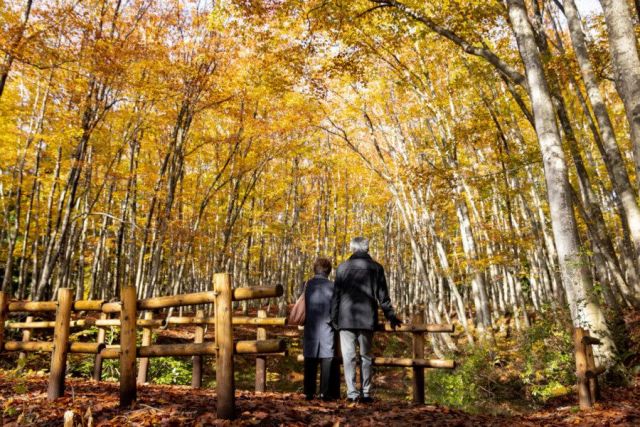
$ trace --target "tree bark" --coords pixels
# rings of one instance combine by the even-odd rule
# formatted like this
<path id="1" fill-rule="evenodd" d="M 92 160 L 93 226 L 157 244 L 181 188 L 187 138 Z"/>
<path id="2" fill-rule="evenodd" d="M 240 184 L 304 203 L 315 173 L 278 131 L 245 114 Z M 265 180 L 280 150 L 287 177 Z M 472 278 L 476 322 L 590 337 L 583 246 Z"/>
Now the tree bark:
<path id="1" fill-rule="evenodd" d="M 575 326 L 586 325 L 604 342 L 599 348 L 601 361 L 604 365 L 613 365 L 615 347 L 612 340 L 600 306 L 593 296 L 593 283 L 582 257 L 571 195 L 566 162 L 557 125 L 550 92 L 545 77 L 533 30 L 523 0 L 507 0 L 510 21 L 515 34 L 520 55 L 525 66 L 534 117 L 535 127 L 542 155 L 552 227 L 562 279 Z"/>
<path id="2" fill-rule="evenodd" d="M 629 124 L 631 140 L 632 141 L 636 172 L 636 177 L 640 176 L 640 58 L 638 52 L 638 45 L 629 7 L 627 0 L 600 0 L 603 9 L 609 41 L 611 57 L 615 73 L 615 82 L 616 88 L 623 102 L 627 119 Z M 637 179 L 636 187 L 640 186 L 640 180 Z M 640 241 L 635 243 L 640 244 Z"/>

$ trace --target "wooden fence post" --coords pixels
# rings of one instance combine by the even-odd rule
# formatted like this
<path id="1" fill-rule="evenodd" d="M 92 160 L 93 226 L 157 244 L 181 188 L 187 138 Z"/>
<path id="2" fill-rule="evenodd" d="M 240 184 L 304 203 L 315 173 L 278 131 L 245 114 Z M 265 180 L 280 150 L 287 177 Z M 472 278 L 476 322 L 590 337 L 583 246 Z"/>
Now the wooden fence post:
<path id="1" fill-rule="evenodd" d="M 588 378 L 591 401 L 592 404 L 596 402 L 601 399 L 597 375 L 593 375 Z M 596 372 L 596 366 L 594 357 L 593 352 L 593 348 L 591 344 L 587 344 L 585 347 L 585 351 L 587 366 L 587 370 L 594 373 Z M 589 331 L 585 331 L 585 336 L 590 336 Z"/>
<path id="2" fill-rule="evenodd" d="M 100 381 L 102 376 L 103 359 L 100 351 L 99 353 L 96 354 L 94 361 L 93 379 L 96 381 Z M 98 329 L 97 340 L 96 340 L 98 344 L 104 344 L 105 340 L 106 330 L 105 332 L 105 327 L 99 325 Z M 110 316 L 106 313 L 100 313 L 100 319 L 105 321 Z"/>
<path id="3" fill-rule="evenodd" d="M 202 384 L 203 368 L 203 355 L 194 355 L 192 361 L 192 388 L 201 388 Z M 204 342 L 205 329 L 204 325 L 196 325 L 195 329 L 194 338 L 194 344 L 200 344 Z M 195 316 L 197 320 L 199 318 L 204 318 L 204 310 L 198 309 Z"/>
<path id="4" fill-rule="evenodd" d="M 134 286 L 124 286 L 121 291 L 122 304 L 121 309 L 120 354 L 120 407 L 128 407 L 135 401 L 137 396 L 136 381 L 136 307 L 137 303 L 136 290 Z"/>
<path id="5" fill-rule="evenodd" d="M 33 330 L 29 328 L 25 328 L 23 331 L 22 336 L 22 342 L 29 342 L 31 337 L 32 331 Z M 24 352 L 20 352 L 19 355 L 18 360 L 19 362 L 25 359 L 26 359 L 26 353 Z M 33 322 L 34 318 L 33 316 L 28 316 L 26 319 L 26 323 L 28 323 Z"/>
<path id="6" fill-rule="evenodd" d="M 0 353 L 4 350 L 4 345 L 5 321 L 8 315 L 8 295 L 2 291 L 0 291 Z"/>
<path id="7" fill-rule="evenodd" d="M 66 366 L 69 343 L 70 322 L 71 318 L 71 311 L 73 303 L 72 294 L 72 290 L 68 288 L 60 288 L 58 291 L 58 304 L 56 314 L 53 342 L 53 350 L 51 356 L 51 363 L 48 387 L 48 400 L 54 400 L 64 395 Z"/>
<path id="8" fill-rule="evenodd" d="M 234 349 L 232 323 L 232 293 L 231 278 L 228 273 L 216 273 L 214 277 L 214 291 L 216 292 L 215 303 L 215 324 L 216 350 L 216 374 L 217 416 L 222 419 L 233 419 L 235 415 L 234 361 L 233 356 Z"/>
<path id="9" fill-rule="evenodd" d="M 587 376 L 587 361 L 585 349 L 585 345 L 583 344 L 582 340 L 585 335 L 583 328 L 574 328 L 574 338 L 576 371 L 579 403 L 580 409 L 588 409 L 592 407 L 591 394 L 590 396 L 589 382 Z"/>
<path id="10" fill-rule="evenodd" d="M 413 367 L 413 402 L 417 404 L 424 404 L 425 395 L 424 390 L 425 385 L 424 368 L 422 367 Z M 424 359 L 424 349 L 425 341 L 423 332 L 412 332 L 413 344 L 413 359 Z M 420 325 L 424 323 L 424 315 L 421 309 L 412 317 L 412 324 L 416 325 Z"/>
<path id="11" fill-rule="evenodd" d="M 255 384 L 255 392 L 265 392 L 266 388 L 266 356 L 260 356 L 260 355 L 256 357 Z M 266 329 L 262 327 L 258 327 L 256 337 L 257 340 L 267 340 L 267 333 Z M 258 310 L 257 315 L 258 318 L 266 318 L 267 314 L 265 310 Z"/>
<path id="12" fill-rule="evenodd" d="M 140 359 L 138 369 L 137 384 L 143 384 L 147 382 L 147 378 L 149 365 L 149 358 L 145 357 Z M 144 327 L 142 333 L 141 346 L 150 346 L 152 339 L 152 331 L 151 327 Z M 149 311 L 146 311 L 143 318 L 149 320 L 153 318 L 153 312 Z"/>

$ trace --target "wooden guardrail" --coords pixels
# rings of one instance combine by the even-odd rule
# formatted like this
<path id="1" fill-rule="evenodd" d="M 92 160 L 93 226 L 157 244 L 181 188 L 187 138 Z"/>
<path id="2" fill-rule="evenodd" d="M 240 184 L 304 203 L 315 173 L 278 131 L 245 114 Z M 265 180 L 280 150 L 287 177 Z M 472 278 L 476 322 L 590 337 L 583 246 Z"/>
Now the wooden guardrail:
<path id="1" fill-rule="evenodd" d="M 135 373 L 136 359 L 140 358 L 142 363 L 150 357 L 179 356 L 193 356 L 194 362 L 192 385 L 200 388 L 202 380 L 202 355 L 216 355 L 217 413 L 219 418 L 232 419 L 235 414 L 234 354 L 279 354 L 287 349 L 284 339 L 261 339 L 233 341 L 233 325 L 283 325 L 286 319 L 240 317 L 232 318 L 232 301 L 277 297 L 283 294 L 283 286 L 232 289 L 230 274 L 221 273 L 214 276 L 214 291 L 152 298 L 137 300 L 135 288 L 123 287 L 120 302 L 107 302 L 99 300 L 73 301 L 71 289 L 59 289 L 57 301 L 36 302 L 26 301 L 9 301 L 7 295 L 0 291 L 0 351 L 43 351 L 51 353 L 51 366 L 48 385 L 48 399 L 53 400 L 64 394 L 66 360 L 69 353 L 84 353 L 95 354 L 94 378 L 100 380 L 103 359 L 120 358 L 120 406 L 128 406 L 137 398 L 136 382 L 146 381 L 146 367 Z M 172 324 L 197 325 L 194 343 L 163 345 L 151 344 L 151 329 L 166 326 Z M 204 316 L 204 311 L 198 310 L 195 317 L 170 317 L 166 319 L 154 319 L 151 311 L 164 308 L 204 304 L 215 303 L 215 315 L 211 317 Z M 8 322 L 8 328 L 23 330 L 23 341 L 5 341 L 5 322 L 10 313 L 19 312 L 35 313 L 56 311 L 55 321 L 34 321 L 32 315 L 24 322 Z M 99 330 L 96 343 L 69 342 L 70 328 L 96 326 Z M 31 330 L 41 328 L 54 328 L 53 342 L 38 342 L 30 341 Z M 109 326 L 120 326 L 120 344 L 107 346 L 104 342 L 104 328 Z M 99 319 L 72 319 L 73 311 L 97 311 L 101 313 Z M 208 324 L 215 327 L 215 342 L 204 342 L 204 329 Z M 141 346 L 136 346 L 136 327 L 144 328 Z M 137 318 L 138 310 L 147 310 L 142 319 Z M 108 318 L 111 313 L 120 313 L 120 318 Z"/>
<path id="2" fill-rule="evenodd" d="M 600 340 L 594 337 L 591 337 L 589 331 L 582 328 L 574 328 L 574 340 L 578 396 L 580 409 L 588 409 L 592 408 L 593 404 L 600 399 L 600 391 L 598 381 L 598 376 L 607 370 L 603 367 L 597 367 L 594 358 L 592 346 L 601 344 Z"/>
<path id="3" fill-rule="evenodd" d="M 424 346 L 425 348 L 425 333 L 454 333 L 455 329 L 454 325 L 448 324 L 424 324 L 424 314 L 418 313 L 413 316 L 411 323 L 401 325 L 394 330 L 389 323 L 381 323 L 376 327 L 376 331 L 389 333 L 396 332 L 412 333 L 412 358 L 384 357 L 373 357 L 372 362 L 373 366 L 400 367 L 412 368 L 413 387 L 413 403 L 424 404 L 425 400 L 425 395 L 424 368 L 454 369 L 456 366 L 455 360 L 429 359 L 425 359 Z M 298 355 L 296 359 L 300 362 L 304 361 L 303 355 Z"/>

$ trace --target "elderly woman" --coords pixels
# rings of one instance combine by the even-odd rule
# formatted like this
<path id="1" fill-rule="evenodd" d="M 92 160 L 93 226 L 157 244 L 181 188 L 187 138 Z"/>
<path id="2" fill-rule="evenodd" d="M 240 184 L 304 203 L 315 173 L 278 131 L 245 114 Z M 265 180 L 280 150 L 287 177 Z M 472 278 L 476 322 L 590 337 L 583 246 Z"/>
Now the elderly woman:
<path id="1" fill-rule="evenodd" d="M 303 346 L 304 364 L 304 393 L 308 401 L 314 397 L 316 390 L 316 378 L 319 364 L 320 366 L 320 392 L 319 397 L 324 400 L 331 400 L 339 397 L 339 366 L 334 359 L 335 343 L 335 332 L 330 324 L 330 307 L 334 289 L 334 283 L 328 279 L 332 268 L 330 260 L 326 258 L 318 258 L 313 264 L 315 276 L 306 283 L 304 290 L 305 294 L 305 316 Z"/>

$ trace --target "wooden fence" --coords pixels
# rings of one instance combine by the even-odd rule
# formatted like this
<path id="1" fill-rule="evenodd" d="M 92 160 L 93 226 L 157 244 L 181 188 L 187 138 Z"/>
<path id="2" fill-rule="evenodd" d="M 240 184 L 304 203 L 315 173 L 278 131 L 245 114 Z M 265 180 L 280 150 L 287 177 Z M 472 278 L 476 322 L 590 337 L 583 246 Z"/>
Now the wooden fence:
<path id="1" fill-rule="evenodd" d="M 0 291 L 0 351 L 45 351 L 51 353 L 51 366 L 48 385 L 48 398 L 52 400 L 64 395 L 66 361 L 69 353 L 87 353 L 96 355 L 94 378 L 101 379 L 102 360 L 110 358 L 120 359 L 120 406 L 128 406 L 136 399 L 137 383 L 146 381 L 146 360 L 150 357 L 179 356 L 191 356 L 195 358 L 192 385 L 199 387 L 202 383 L 202 355 L 215 355 L 216 367 L 217 416 L 223 419 L 233 419 L 235 410 L 234 354 L 266 355 L 285 351 L 286 345 L 283 339 L 265 339 L 233 341 L 233 325 L 246 324 L 261 326 L 285 324 L 282 318 L 266 318 L 266 313 L 256 318 L 232 316 L 232 302 L 237 301 L 282 296 L 283 290 L 282 286 L 268 287 L 240 288 L 233 289 L 230 275 L 222 273 L 214 275 L 214 291 L 152 298 L 138 300 L 134 287 L 123 288 L 120 302 L 109 302 L 94 300 L 73 301 L 71 289 L 59 289 L 57 301 L 36 302 L 24 301 L 9 301 L 7 295 Z M 164 326 L 168 324 L 186 324 L 197 325 L 194 343 L 162 345 L 151 344 L 151 328 Z M 28 318 L 26 322 L 8 323 L 8 328 L 23 329 L 23 341 L 5 341 L 5 321 L 12 312 L 55 312 L 55 321 L 34 321 Z M 197 311 L 195 317 L 170 317 L 166 319 L 154 319 L 149 311 L 173 307 L 206 304 L 215 303 L 214 317 L 205 317 L 203 311 Z M 99 326 L 97 343 L 69 342 L 70 327 Z M 54 328 L 53 342 L 30 342 L 30 331 L 37 328 Z M 120 344 L 112 346 L 104 345 L 104 328 L 108 326 L 120 326 Z M 99 319 L 71 319 L 74 311 L 93 311 L 101 313 Z M 215 325 L 215 342 L 204 342 L 204 329 L 205 325 Z M 144 328 L 141 346 L 136 346 L 136 327 Z M 136 376 L 136 359 L 140 359 L 142 363 Z M 137 315 L 140 310 L 148 310 L 141 320 Z M 111 319 L 108 315 L 120 313 L 120 318 Z"/>
<path id="2" fill-rule="evenodd" d="M 579 405 L 581 409 L 588 409 L 592 408 L 593 404 L 600 399 L 600 393 L 598 381 L 598 376 L 607 370 L 603 367 L 597 367 L 595 363 L 592 347 L 594 345 L 602 345 L 599 339 L 590 336 L 589 331 L 582 328 L 574 328 L 574 340 L 577 382 Z"/>
<path id="3" fill-rule="evenodd" d="M 265 310 L 259 310 L 256 317 L 231 316 L 231 305 L 233 301 L 281 296 L 283 292 L 282 286 L 232 289 L 230 275 L 218 274 L 215 278 L 213 291 L 136 300 L 134 288 L 124 288 L 121 302 L 89 301 L 72 301 L 70 289 L 60 289 L 57 301 L 38 302 L 10 301 L 0 291 L 0 347 L 5 351 L 44 351 L 52 353 L 48 397 L 52 400 L 64 394 L 64 369 L 68 353 L 95 353 L 94 380 L 101 380 L 103 359 L 120 359 L 120 401 L 122 406 L 128 406 L 136 397 L 136 385 L 147 382 L 148 357 L 189 356 L 193 358 L 192 387 L 198 388 L 202 386 L 203 355 L 216 355 L 217 411 L 220 418 L 230 419 L 235 411 L 233 372 L 233 355 L 256 355 L 255 391 L 262 392 L 266 387 L 266 356 L 283 356 L 287 348 L 283 339 L 267 339 L 267 326 L 285 326 L 286 318 L 268 318 Z M 424 403 L 424 368 L 454 369 L 456 365 L 454 360 L 425 359 L 425 333 L 454 333 L 454 325 L 425 324 L 422 313 L 415 315 L 410 323 L 392 329 L 389 324 L 380 323 L 376 331 L 386 333 L 410 333 L 412 337 L 412 358 L 384 357 L 373 357 L 373 366 L 412 368 L 413 402 Z M 152 343 L 152 330 L 171 325 L 196 325 L 193 343 L 160 345 Z M 10 313 L 19 312 L 55 312 L 55 321 L 34 321 L 30 315 L 25 322 L 9 322 L 7 328 L 23 330 L 23 341 L 3 341 L 5 319 Z M 215 303 L 215 316 L 206 316 L 203 310 L 197 310 L 195 316 L 185 317 L 176 316 L 160 319 L 153 319 L 153 311 L 171 307 L 197 305 Z M 99 327 L 96 343 L 69 342 L 69 328 Z M 257 325 L 256 341 L 233 341 L 233 325 Z M 30 342 L 32 329 L 54 328 L 54 342 Z M 105 331 L 106 327 L 121 327 L 120 345 L 105 345 Z M 70 319 L 73 311 L 100 311 L 99 319 Z M 215 326 L 215 342 L 203 342 L 206 326 Z M 136 347 L 136 328 L 142 328 L 141 346 Z M 140 359 L 136 376 L 135 359 Z M 138 311 L 144 311 L 142 318 L 138 318 Z M 109 318 L 119 313 L 121 318 Z M 300 354 L 297 361 L 304 361 Z"/>
<path id="4" fill-rule="evenodd" d="M 373 357 L 372 364 L 376 366 L 412 368 L 413 388 L 413 403 L 423 404 L 425 400 L 425 385 L 424 368 L 454 369 L 456 365 L 455 360 L 429 359 L 425 359 L 424 349 L 425 345 L 424 333 L 453 333 L 455 329 L 454 325 L 446 324 L 424 324 L 424 318 L 422 313 L 417 313 L 412 319 L 411 323 L 402 325 L 394 329 L 387 323 L 382 323 L 378 325 L 377 332 L 392 333 L 396 332 L 412 334 L 412 358 L 384 357 Z M 297 358 L 300 362 L 304 361 L 304 357 L 300 354 Z"/>

